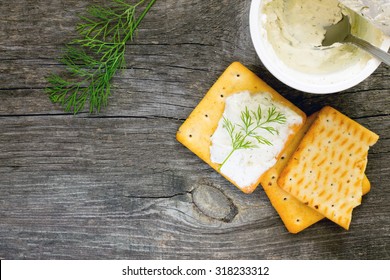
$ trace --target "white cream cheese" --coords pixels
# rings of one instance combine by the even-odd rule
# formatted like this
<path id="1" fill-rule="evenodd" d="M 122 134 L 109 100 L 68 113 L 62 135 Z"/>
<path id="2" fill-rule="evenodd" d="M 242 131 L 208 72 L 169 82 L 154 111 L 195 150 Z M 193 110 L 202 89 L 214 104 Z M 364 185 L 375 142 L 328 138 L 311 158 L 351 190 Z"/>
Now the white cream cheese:
<path id="1" fill-rule="evenodd" d="M 338 0 L 343 4 L 357 13 L 361 15 L 366 18 L 380 29 L 387 35 L 390 36 L 390 0 Z"/>
<path id="2" fill-rule="evenodd" d="M 343 7 L 338 0 L 265 0 L 262 10 L 262 19 L 266 32 L 266 36 L 274 51 L 284 64 L 291 68 L 301 72 L 319 74 L 332 72 L 345 69 L 355 64 L 359 64 L 362 68 L 370 58 L 365 52 L 349 44 L 338 44 L 331 48 L 321 48 L 321 44 L 326 31 L 325 27 L 332 25 L 341 20 L 343 13 L 349 15 L 353 26 L 353 31 L 365 39 L 376 45 L 380 44 L 383 38 L 378 38 L 378 31 L 375 32 L 375 28 L 362 20 L 356 18 L 358 15 Z M 359 25 L 358 29 L 353 25 Z"/>
<path id="3" fill-rule="evenodd" d="M 210 153 L 212 162 L 221 164 L 220 172 L 229 178 L 242 188 L 248 187 L 256 182 L 262 174 L 276 163 L 276 158 L 283 148 L 291 132 L 291 126 L 302 123 L 302 117 L 287 107 L 274 101 L 269 93 L 264 92 L 254 94 L 244 91 L 232 95 L 226 98 L 225 110 L 215 132 L 211 137 Z M 234 134 L 240 133 L 245 137 L 244 123 L 241 114 L 247 110 L 251 115 L 252 121 L 256 122 L 254 113 L 258 111 L 259 105 L 261 109 L 262 123 L 266 120 L 269 115 L 269 110 L 274 108 L 276 113 L 280 113 L 286 119 L 282 122 L 270 122 L 254 130 L 251 136 L 246 137 L 244 142 L 248 141 L 251 148 L 234 150 L 231 137 L 226 126 L 226 118 L 235 127 Z M 271 145 L 264 144 L 259 143 L 253 135 L 257 135 L 263 137 L 271 143 Z M 263 127 L 271 126 L 277 132 L 271 133 Z M 249 128 L 256 128 L 255 123 Z"/>

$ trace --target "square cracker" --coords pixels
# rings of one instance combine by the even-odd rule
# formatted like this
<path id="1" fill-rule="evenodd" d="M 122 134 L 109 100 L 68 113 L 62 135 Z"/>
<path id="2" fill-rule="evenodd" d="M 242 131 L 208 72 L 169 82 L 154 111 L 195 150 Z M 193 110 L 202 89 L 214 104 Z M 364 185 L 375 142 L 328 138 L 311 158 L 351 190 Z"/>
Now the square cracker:
<path id="1" fill-rule="evenodd" d="M 244 91 L 249 91 L 250 93 L 267 92 L 271 94 L 273 100 L 289 108 L 301 116 L 303 120 L 302 124 L 291 127 L 292 132 L 286 142 L 285 148 L 295 133 L 301 128 L 306 119 L 306 115 L 299 109 L 286 99 L 279 94 L 248 69 L 238 62 L 234 62 L 229 66 L 210 89 L 179 129 L 176 135 L 177 140 L 185 146 L 219 173 L 219 164 L 211 162 L 210 155 L 210 148 L 211 142 L 210 138 L 216 129 L 221 118 L 225 107 L 225 99 L 229 96 L 236 93 Z M 245 193 L 249 193 L 253 192 L 260 182 L 260 178 L 253 184 L 244 188 L 239 186 L 232 180 L 226 176 L 222 175 L 233 184 Z"/>
<path id="2" fill-rule="evenodd" d="M 289 145 L 284 151 L 280 158 L 274 166 L 263 175 L 261 182 L 261 184 L 271 203 L 281 218 L 288 231 L 291 233 L 297 233 L 301 231 L 324 218 L 322 214 L 306 205 L 279 187 L 277 183 L 279 176 L 312 123 L 315 119 L 317 114 L 312 114 L 307 120 L 305 124 L 302 128 L 296 135 Z M 362 187 L 363 194 L 367 194 L 370 190 L 370 183 L 367 177 L 364 176 Z"/>
<path id="3" fill-rule="evenodd" d="M 361 204 L 362 190 L 362 185 L 369 147 L 376 143 L 379 136 L 331 107 L 327 106 L 320 111 L 296 150 L 279 177 L 278 184 L 281 188 L 295 197 L 299 200 L 318 212 L 348 230 L 351 221 L 353 208 Z"/>

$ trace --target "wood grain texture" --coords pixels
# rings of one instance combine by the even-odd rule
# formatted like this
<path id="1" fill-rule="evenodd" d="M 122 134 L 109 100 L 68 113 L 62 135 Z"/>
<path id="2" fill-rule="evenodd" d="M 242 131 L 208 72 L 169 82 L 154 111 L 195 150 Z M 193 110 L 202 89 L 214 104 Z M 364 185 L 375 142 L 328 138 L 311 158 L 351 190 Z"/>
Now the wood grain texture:
<path id="1" fill-rule="evenodd" d="M 332 95 L 311 95 L 294 90 L 282 84 L 265 69 L 257 57 L 250 39 L 248 22 L 250 1 L 204 1 L 198 0 L 158 1 L 145 19 L 134 42 L 128 45 L 126 69 L 114 78 L 114 89 L 107 108 L 98 115 L 89 115 L 85 112 L 75 116 L 65 113 L 57 106 L 50 103 L 44 91 L 46 76 L 64 68 L 57 62 L 63 45 L 76 36 L 74 29 L 78 13 L 82 13 L 88 5 L 107 1 L 74 1 L 13 0 L 0 3 L 0 147 L 0 259 L 332 259 L 390 259 L 390 243 L 390 169 L 388 163 L 390 151 L 390 98 L 389 67 L 383 65 L 368 79 L 351 89 Z M 320 222 L 297 235 L 289 234 L 260 187 L 251 195 L 243 194 L 174 140 L 176 131 L 215 80 L 232 61 L 242 62 L 283 95 L 309 114 L 326 105 L 331 105 L 379 134 L 381 140 L 370 150 L 367 174 L 372 184 L 372 191 L 363 198 L 363 204 L 355 210 L 350 230 L 346 231 L 326 220 Z"/>

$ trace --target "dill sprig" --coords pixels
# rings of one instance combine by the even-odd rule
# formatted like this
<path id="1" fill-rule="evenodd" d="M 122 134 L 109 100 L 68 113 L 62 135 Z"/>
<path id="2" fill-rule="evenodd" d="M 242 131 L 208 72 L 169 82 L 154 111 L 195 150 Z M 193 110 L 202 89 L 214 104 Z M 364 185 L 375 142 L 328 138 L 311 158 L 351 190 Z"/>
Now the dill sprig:
<path id="1" fill-rule="evenodd" d="M 252 149 L 258 147 L 256 144 L 249 140 L 251 138 L 255 139 L 257 143 L 271 146 L 273 144 L 263 136 L 258 134 L 255 130 L 262 129 L 273 135 L 280 133 L 272 124 L 284 124 L 286 121 L 286 116 L 282 113 L 277 111 L 275 106 L 269 107 L 264 118 L 260 104 L 257 109 L 249 111 L 247 107 L 241 112 L 240 117 L 242 124 L 234 124 L 227 118 L 223 116 L 223 128 L 225 128 L 231 140 L 232 150 L 224 160 L 219 168 L 220 170 L 223 166 L 236 150 L 243 149 Z"/>
<path id="2" fill-rule="evenodd" d="M 132 40 L 135 32 L 141 22 L 156 0 L 150 0 L 145 3 L 145 0 L 141 0 L 134 4 L 130 4 L 120 0 L 114 0 L 111 6 L 106 7 L 98 6 L 93 6 L 89 7 L 87 16 L 80 16 L 81 21 L 76 28 L 81 37 L 72 41 L 67 45 L 63 56 L 60 61 L 66 66 L 67 74 L 63 73 L 62 75 L 54 74 L 48 77 L 47 80 L 50 85 L 45 90 L 49 95 L 50 100 L 54 103 L 58 103 L 68 112 L 72 111 L 76 114 L 85 108 L 85 104 L 89 102 L 89 113 L 98 112 L 107 105 L 111 90 L 111 81 L 116 72 L 125 67 L 125 59 L 126 43 Z"/>

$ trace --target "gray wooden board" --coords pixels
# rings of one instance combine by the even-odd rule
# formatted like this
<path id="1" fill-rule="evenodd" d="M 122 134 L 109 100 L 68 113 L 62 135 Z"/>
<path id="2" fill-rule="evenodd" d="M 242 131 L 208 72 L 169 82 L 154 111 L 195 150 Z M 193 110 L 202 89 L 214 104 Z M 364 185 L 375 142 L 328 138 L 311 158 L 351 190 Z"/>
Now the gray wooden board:
<path id="1" fill-rule="evenodd" d="M 62 71 L 63 66 L 57 62 L 64 44 L 76 36 L 74 29 L 78 13 L 82 13 L 88 5 L 107 1 L 74 1 L 13 0 L 0 3 L 0 147 L 0 258 L 7 259 L 279 259 L 390 259 L 390 170 L 388 164 L 390 148 L 390 96 L 389 67 L 382 65 L 364 82 L 340 93 L 328 95 L 313 95 L 300 92 L 283 85 L 266 70 L 257 57 L 250 39 L 248 20 L 250 1 L 204 1 L 198 0 L 158 1 L 143 22 L 134 42 L 128 45 L 126 55 L 127 67 L 116 76 L 108 107 L 98 115 L 89 115 L 86 111 L 76 116 L 66 113 L 49 101 L 43 89 L 47 86 L 45 79 L 50 73 Z M 324 219 L 296 236 L 288 233 L 260 187 L 251 195 L 243 194 L 176 141 L 175 134 L 177 129 L 226 67 L 233 61 L 240 61 L 282 94 L 309 114 L 326 105 L 331 105 L 379 134 L 382 139 L 370 150 L 367 174 L 372 184 L 372 190 L 354 212 L 351 228 L 348 232 Z"/>

